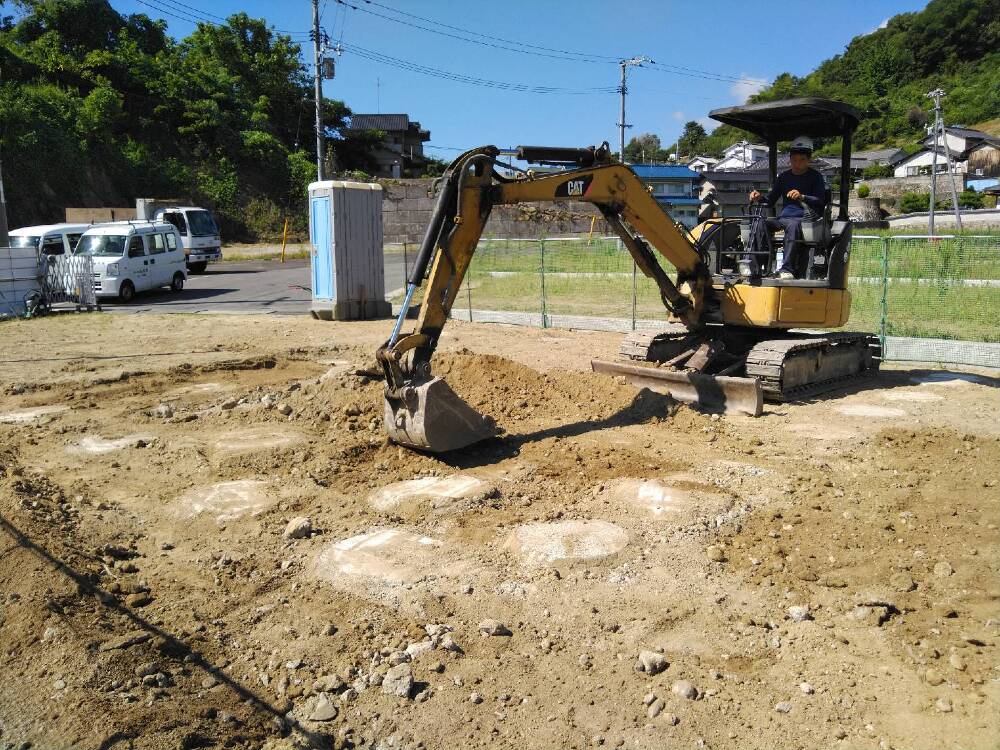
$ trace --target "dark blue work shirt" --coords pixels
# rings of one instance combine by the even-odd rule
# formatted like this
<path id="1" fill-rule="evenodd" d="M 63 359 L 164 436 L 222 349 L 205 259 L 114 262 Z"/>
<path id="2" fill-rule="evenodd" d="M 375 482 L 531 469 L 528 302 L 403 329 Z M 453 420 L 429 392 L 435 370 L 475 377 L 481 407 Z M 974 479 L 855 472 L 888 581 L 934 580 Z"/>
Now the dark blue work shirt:
<path id="1" fill-rule="evenodd" d="M 789 200 L 785 197 L 790 190 L 797 189 L 803 194 L 802 200 L 818 213 L 822 213 L 826 200 L 826 184 L 821 174 L 812 168 L 808 168 L 802 175 L 796 175 L 789 169 L 778 176 L 774 185 L 765 198 L 767 204 L 773 207 L 779 198 L 785 200 L 779 218 L 801 218 L 804 212 L 799 202 Z"/>

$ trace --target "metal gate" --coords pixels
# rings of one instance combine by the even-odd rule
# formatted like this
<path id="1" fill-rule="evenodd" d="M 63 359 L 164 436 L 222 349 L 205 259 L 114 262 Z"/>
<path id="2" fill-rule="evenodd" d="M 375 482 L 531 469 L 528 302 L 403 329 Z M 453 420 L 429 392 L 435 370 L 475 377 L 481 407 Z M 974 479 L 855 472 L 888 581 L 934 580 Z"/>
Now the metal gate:
<path id="1" fill-rule="evenodd" d="M 94 285 L 94 267 L 93 256 L 62 255 L 60 256 L 45 256 L 45 273 L 42 285 L 42 295 L 44 304 L 48 306 L 61 303 L 70 303 L 78 307 L 99 308 Z"/>

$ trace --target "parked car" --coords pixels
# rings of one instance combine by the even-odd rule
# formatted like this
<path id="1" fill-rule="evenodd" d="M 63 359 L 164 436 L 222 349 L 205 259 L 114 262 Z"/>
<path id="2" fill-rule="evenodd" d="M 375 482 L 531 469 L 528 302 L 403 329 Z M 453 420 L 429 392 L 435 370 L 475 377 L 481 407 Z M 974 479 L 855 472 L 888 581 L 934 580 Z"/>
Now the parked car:
<path id="1" fill-rule="evenodd" d="M 39 256 L 46 255 L 52 256 L 72 254 L 81 236 L 94 225 L 86 224 L 60 223 L 56 224 L 24 227 L 14 230 L 9 233 L 11 247 L 21 248 L 28 247 L 34 247 Z"/>
<path id="2" fill-rule="evenodd" d="M 97 297 L 116 297 L 122 302 L 130 302 L 136 293 L 167 286 L 177 293 L 182 290 L 187 277 L 184 252 L 178 231 L 172 224 L 162 221 L 120 221 L 91 226 L 81 237 L 74 254 L 81 256 L 92 256 L 94 260 L 94 289 Z"/>

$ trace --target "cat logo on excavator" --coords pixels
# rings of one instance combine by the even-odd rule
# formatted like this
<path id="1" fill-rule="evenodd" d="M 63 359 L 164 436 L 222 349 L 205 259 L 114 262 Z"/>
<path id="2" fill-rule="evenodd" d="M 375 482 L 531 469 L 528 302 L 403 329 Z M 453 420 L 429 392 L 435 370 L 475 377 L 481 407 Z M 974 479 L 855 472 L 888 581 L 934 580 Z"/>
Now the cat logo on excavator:
<path id="1" fill-rule="evenodd" d="M 563 197 L 568 198 L 580 198 L 584 196 L 593 179 L 590 175 L 568 180 L 557 186 L 553 196 L 557 198 Z"/>

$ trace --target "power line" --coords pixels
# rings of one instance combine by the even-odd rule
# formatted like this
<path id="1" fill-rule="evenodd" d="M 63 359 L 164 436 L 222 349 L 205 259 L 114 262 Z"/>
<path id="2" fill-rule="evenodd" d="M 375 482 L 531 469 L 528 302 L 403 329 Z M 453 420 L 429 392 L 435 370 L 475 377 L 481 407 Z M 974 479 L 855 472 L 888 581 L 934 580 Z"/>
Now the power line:
<path id="1" fill-rule="evenodd" d="M 375 6 L 397 15 L 431 24 L 441 28 L 431 28 L 380 13 L 344 0 L 336 0 L 337 4 L 387 20 L 414 28 L 467 42 L 509 51 L 571 61 L 604 64 L 618 64 L 620 57 L 572 51 L 532 44 L 503 38 L 448 24 L 422 16 L 393 8 L 373 0 L 364 0 L 365 4 Z M 770 81 L 702 70 L 664 63 L 659 63 L 651 66 L 660 72 L 732 83 L 745 81 L 766 84 Z M 461 36 L 440 30 L 448 29 L 466 36 Z M 467 36 L 478 37 L 471 39 Z"/>
<path id="2" fill-rule="evenodd" d="M 221 16 L 204 11 L 176 0 L 158 0 L 168 4 L 167 8 L 145 0 L 136 0 L 140 4 L 178 20 L 194 24 L 202 23 L 220 27 L 227 25 L 228 19 Z M 309 38 L 309 32 L 303 31 L 295 31 L 273 28 L 273 32 L 295 37 Z"/>
<path id="3" fill-rule="evenodd" d="M 426 66 L 352 44 L 346 43 L 342 45 L 346 51 L 372 61 L 446 80 L 491 88 L 528 93 L 582 95 L 617 92 L 617 87 L 612 86 L 583 88 L 574 88 L 525 84 L 490 80 L 442 70 Z"/>
<path id="4" fill-rule="evenodd" d="M 558 59 L 576 62 L 599 63 L 608 63 L 612 59 L 600 56 L 554 50 L 538 51 L 521 47 L 534 47 L 534 45 L 525 45 L 485 34 L 470 32 L 442 24 L 437 24 L 443 27 L 457 30 L 466 35 L 472 34 L 481 38 L 471 39 L 465 36 L 425 26 L 398 18 L 393 17 L 353 4 L 344 0 L 336 0 L 337 4 L 386 20 L 412 28 L 465 42 L 492 48 L 554 59 Z M 399 11 L 393 11 L 434 24 L 439 23 L 421 17 Z M 368 0 L 370 4 L 386 7 Z"/>

